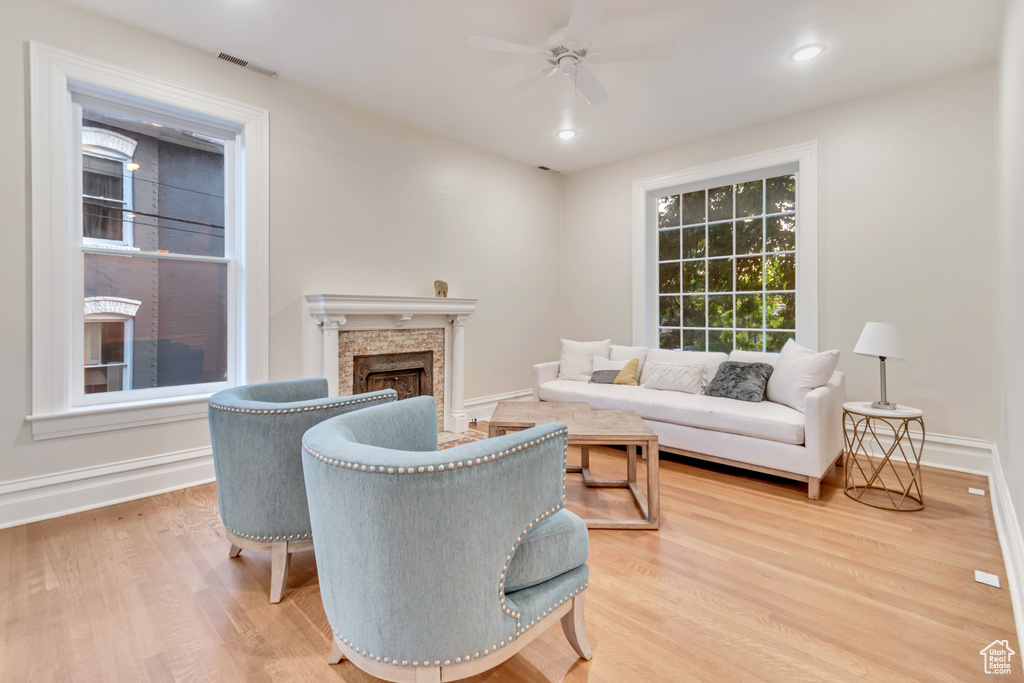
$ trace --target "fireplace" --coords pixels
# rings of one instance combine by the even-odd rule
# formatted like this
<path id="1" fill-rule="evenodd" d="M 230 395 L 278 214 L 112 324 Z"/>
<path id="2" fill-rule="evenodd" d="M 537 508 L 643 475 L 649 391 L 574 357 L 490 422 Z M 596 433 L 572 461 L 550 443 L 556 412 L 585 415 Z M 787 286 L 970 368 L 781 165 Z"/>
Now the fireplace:
<path id="1" fill-rule="evenodd" d="M 465 325 L 476 309 L 476 300 L 446 297 L 414 297 L 308 294 L 305 298 L 309 325 L 303 328 L 304 344 L 304 371 L 307 376 L 321 376 L 327 378 L 330 395 L 342 395 L 390 387 L 395 388 L 402 397 L 418 394 L 433 394 L 436 403 L 439 429 L 461 433 L 468 429 L 469 419 L 464 408 L 465 354 Z M 430 388 L 425 385 L 425 364 L 409 367 L 385 366 L 384 370 L 373 370 L 367 373 L 365 389 L 361 389 L 355 370 L 355 358 L 387 355 L 408 357 L 425 352 L 430 358 Z"/>
<path id="2" fill-rule="evenodd" d="M 353 356 L 353 394 L 357 394 L 386 389 L 394 389 L 398 394 L 399 400 L 424 395 L 433 395 L 433 351 L 393 353 Z"/>

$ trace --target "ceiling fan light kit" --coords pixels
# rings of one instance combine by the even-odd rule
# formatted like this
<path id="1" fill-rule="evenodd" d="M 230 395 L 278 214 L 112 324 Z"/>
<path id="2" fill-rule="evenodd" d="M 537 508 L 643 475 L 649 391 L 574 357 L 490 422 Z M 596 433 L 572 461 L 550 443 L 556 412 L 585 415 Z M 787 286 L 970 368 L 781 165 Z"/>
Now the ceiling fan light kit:
<path id="1" fill-rule="evenodd" d="M 675 49 L 674 41 L 665 41 L 593 49 L 588 37 L 607 9 L 608 0 L 577 0 L 568 25 L 548 38 L 542 48 L 528 46 L 488 37 L 474 36 L 469 39 L 469 44 L 481 48 L 528 56 L 541 56 L 549 63 L 543 70 L 506 91 L 506 95 L 514 95 L 557 72 L 573 79 L 574 91 L 583 96 L 590 105 L 594 106 L 608 100 L 610 96 L 585 63 L 604 63 L 666 59 L 671 57 Z"/>

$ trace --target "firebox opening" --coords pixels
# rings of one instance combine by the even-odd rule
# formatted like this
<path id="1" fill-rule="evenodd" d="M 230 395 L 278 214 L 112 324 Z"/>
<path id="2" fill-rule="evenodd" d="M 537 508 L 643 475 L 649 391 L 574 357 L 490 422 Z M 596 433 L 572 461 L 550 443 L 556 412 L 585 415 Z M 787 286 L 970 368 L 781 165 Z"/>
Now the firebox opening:
<path id="1" fill-rule="evenodd" d="M 397 353 L 357 356 L 353 356 L 353 394 L 357 394 L 391 388 L 397 392 L 399 400 L 422 395 L 433 395 L 433 351 Z"/>

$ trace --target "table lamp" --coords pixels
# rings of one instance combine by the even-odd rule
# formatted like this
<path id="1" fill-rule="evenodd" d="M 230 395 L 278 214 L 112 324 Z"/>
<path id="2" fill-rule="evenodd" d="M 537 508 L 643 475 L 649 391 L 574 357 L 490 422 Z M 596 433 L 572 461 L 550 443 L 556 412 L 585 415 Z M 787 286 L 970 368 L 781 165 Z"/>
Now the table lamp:
<path id="1" fill-rule="evenodd" d="M 886 359 L 904 360 L 899 329 L 894 325 L 889 323 L 867 322 L 854 349 L 855 354 L 878 357 L 880 361 L 881 400 L 870 405 L 873 409 L 896 410 L 897 404 L 887 402 L 886 393 Z"/>

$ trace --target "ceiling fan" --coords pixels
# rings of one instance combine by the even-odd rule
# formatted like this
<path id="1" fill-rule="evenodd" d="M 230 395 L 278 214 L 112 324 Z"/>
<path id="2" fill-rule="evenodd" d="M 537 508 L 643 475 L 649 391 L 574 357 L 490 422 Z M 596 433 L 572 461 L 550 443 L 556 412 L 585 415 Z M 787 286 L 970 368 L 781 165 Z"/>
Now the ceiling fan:
<path id="1" fill-rule="evenodd" d="M 575 90 L 593 107 L 609 99 L 609 95 L 586 64 L 666 59 L 674 55 L 675 41 L 665 41 L 596 48 L 591 46 L 589 35 L 607 9 L 608 0 L 577 0 L 567 27 L 560 30 L 547 39 L 542 47 L 534 47 L 488 37 L 476 36 L 469 38 L 469 44 L 477 47 L 516 54 L 544 57 L 548 64 L 543 70 L 507 90 L 505 94 L 514 95 L 559 71 L 573 80 Z"/>

